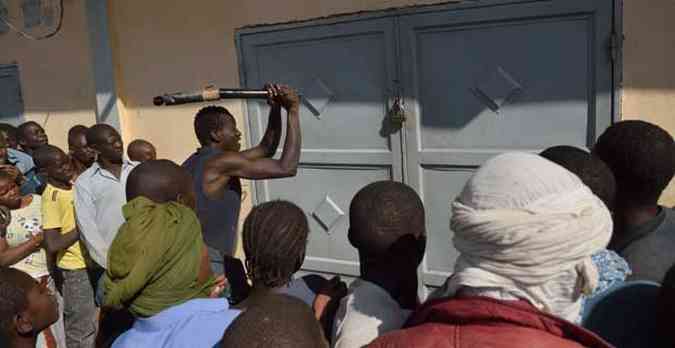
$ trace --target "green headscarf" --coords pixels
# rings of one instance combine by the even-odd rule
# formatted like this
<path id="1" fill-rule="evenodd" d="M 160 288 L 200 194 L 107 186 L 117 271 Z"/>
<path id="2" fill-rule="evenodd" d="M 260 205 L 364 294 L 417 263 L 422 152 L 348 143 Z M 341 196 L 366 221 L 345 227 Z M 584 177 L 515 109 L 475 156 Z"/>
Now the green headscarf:
<path id="1" fill-rule="evenodd" d="M 104 278 L 105 294 L 105 306 L 116 308 L 128 307 L 131 313 L 138 317 L 150 317 L 168 308 L 196 298 L 206 298 L 215 284 L 214 277 L 205 283 L 200 284 L 197 279 L 201 263 L 203 243 L 200 223 L 192 210 L 175 202 L 159 204 L 144 197 L 138 197 L 124 206 L 123 211 L 126 222 L 120 229 L 108 252 L 108 269 Z"/>

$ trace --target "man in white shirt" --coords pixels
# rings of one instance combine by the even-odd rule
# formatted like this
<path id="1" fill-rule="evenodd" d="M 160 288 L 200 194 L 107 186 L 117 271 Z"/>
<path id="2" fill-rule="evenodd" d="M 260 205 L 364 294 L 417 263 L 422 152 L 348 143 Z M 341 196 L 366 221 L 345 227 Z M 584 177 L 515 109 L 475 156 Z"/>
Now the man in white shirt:
<path id="1" fill-rule="evenodd" d="M 342 300 L 334 321 L 332 345 L 338 348 L 363 347 L 379 336 L 402 327 L 410 314 L 419 304 L 417 293 L 417 269 L 423 258 L 426 244 L 424 207 L 419 197 L 413 189 L 401 183 L 390 181 L 383 181 L 370 184 L 358 192 L 352 201 L 350 211 L 349 241 L 358 250 L 361 276 L 350 285 L 348 295 Z"/>
<path id="2" fill-rule="evenodd" d="M 104 124 L 99 124 L 90 128 L 87 133 L 87 141 L 96 154 L 97 160 L 93 165 L 79 176 L 75 183 L 75 197 L 74 202 L 78 226 L 81 234 L 81 238 L 94 262 L 103 268 L 107 268 L 107 256 L 108 250 L 117 233 L 118 229 L 125 222 L 122 212 L 122 207 L 126 202 L 125 186 L 129 174 L 137 164 L 123 158 L 123 142 L 118 132 L 111 126 Z"/>

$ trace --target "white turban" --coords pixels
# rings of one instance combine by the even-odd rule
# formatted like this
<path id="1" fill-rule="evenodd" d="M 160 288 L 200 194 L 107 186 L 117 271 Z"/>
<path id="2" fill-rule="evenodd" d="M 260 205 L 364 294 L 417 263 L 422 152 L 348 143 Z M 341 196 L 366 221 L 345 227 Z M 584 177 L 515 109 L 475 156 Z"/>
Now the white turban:
<path id="1" fill-rule="evenodd" d="M 608 245 L 612 231 L 612 219 L 607 207 L 575 175 L 558 165 L 534 154 L 507 153 L 487 161 L 466 184 L 462 193 L 451 205 L 451 228 L 454 233 L 453 242 L 460 254 L 455 266 L 455 272 L 446 285 L 446 295 L 453 295 L 460 288 L 483 289 L 527 300 L 539 309 L 572 321 L 578 318 L 582 293 L 590 294 L 597 285 L 598 275 L 590 256 Z"/>

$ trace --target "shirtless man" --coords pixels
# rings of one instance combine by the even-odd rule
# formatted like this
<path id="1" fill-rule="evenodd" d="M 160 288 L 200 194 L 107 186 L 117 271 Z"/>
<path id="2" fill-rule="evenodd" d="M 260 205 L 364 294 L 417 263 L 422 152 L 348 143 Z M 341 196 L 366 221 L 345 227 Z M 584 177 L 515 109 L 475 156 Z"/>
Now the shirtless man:
<path id="1" fill-rule="evenodd" d="M 259 145 L 247 150 L 240 151 L 241 132 L 237 129 L 235 119 L 227 109 L 217 106 L 208 106 L 198 112 L 194 120 L 195 132 L 201 147 L 182 164 L 193 176 L 197 205 L 197 213 L 203 228 L 203 235 L 208 248 L 212 268 L 215 274 L 224 274 L 223 257 L 234 253 L 237 226 L 241 202 L 241 189 L 240 178 L 249 179 L 269 179 L 295 176 L 301 149 L 301 140 L 299 118 L 299 96 L 293 89 L 282 85 L 266 85 L 269 94 L 268 103 L 271 108 L 266 132 Z M 278 160 L 272 158 L 279 144 L 282 131 L 281 108 L 287 111 L 287 122 L 286 137 L 282 155 Z"/>

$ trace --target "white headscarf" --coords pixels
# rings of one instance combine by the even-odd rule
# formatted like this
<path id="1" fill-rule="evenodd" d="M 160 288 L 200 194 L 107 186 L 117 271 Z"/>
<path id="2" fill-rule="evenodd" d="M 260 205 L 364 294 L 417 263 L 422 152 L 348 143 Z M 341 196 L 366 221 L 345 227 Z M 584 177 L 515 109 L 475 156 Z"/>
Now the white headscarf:
<path id="1" fill-rule="evenodd" d="M 527 300 L 537 308 L 571 321 L 576 320 L 579 314 L 582 293 L 590 293 L 597 286 L 598 274 L 589 256 L 606 247 L 611 237 L 612 219 L 607 207 L 576 176 L 562 167 L 537 155 L 521 153 L 507 153 L 487 161 L 466 184 L 462 193 L 451 205 L 451 228 L 454 233 L 453 244 L 461 253 L 456 263 L 454 275 L 448 279 L 443 296 L 453 296 L 458 289 L 464 287 L 488 294 L 500 294 Z"/>

